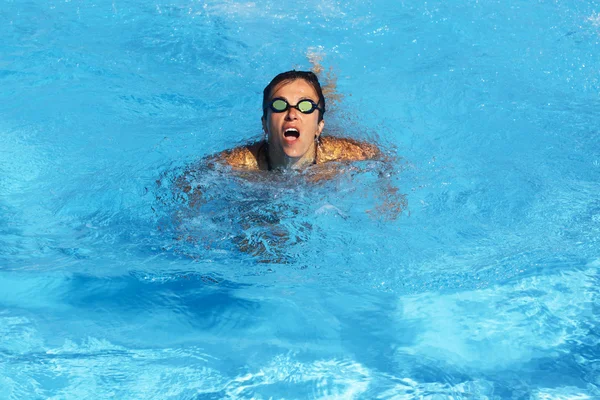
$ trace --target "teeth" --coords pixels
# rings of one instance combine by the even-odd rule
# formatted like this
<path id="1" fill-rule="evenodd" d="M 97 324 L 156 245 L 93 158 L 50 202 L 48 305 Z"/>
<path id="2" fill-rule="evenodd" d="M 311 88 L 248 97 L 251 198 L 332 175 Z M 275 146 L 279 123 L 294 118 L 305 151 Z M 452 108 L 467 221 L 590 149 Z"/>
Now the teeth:
<path id="1" fill-rule="evenodd" d="M 294 128 L 289 128 L 285 130 L 286 134 L 288 132 L 298 132 L 298 130 Z"/>

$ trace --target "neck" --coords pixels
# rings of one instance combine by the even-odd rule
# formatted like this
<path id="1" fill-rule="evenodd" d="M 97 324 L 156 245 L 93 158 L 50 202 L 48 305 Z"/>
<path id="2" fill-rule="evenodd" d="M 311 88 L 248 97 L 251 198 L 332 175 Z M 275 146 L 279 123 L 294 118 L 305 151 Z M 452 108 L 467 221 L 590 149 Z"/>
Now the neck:
<path id="1" fill-rule="evenodd" d="M 266 156 L 269 169 L 303 169 L 316 163 L 317 149 L 317 143 L 315 142 L 307 152 L 302 157 L 290 157 L 284 154 L 278 154 L 271 149 L 266 142 L 267 149 Z"/>

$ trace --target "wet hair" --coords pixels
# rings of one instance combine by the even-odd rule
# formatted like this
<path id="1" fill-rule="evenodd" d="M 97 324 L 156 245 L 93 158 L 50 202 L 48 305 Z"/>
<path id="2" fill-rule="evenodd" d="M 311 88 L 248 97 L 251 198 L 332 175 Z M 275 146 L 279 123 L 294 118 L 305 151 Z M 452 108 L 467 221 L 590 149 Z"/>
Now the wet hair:
<path id="1" fill-rule="evenodd" d="M 325 99 L 319 82 L 317 77 L 313 72 L 307 71 L 300 71 L 292 70 L 278 74 L 265 88 L 263 92 L 263 118 L 266 118 L 267 112 L 271 98 L 271 94 L 274 88 L 279 84 L 283 82 L 288 83 L 300 79 L 304 80 L 313 87 L 319 98 L 318 105 L 322 108 L 323 112 L 319 111 L 319 123 L 323 118 L 323 114 L 325 111 Z"/>

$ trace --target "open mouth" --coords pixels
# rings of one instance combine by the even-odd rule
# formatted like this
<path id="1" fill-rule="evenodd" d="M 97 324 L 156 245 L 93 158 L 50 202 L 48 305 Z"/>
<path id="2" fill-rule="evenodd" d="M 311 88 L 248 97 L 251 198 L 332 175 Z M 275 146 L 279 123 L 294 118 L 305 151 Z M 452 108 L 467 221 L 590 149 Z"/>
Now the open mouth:
<path id="1" fill-rule="evenodd" d="M 284 133 L 284 137 L 287 139 L 298 139 L 300 135 L 300 134 L 298 130 L 294 128 L 287 128 Z"/>

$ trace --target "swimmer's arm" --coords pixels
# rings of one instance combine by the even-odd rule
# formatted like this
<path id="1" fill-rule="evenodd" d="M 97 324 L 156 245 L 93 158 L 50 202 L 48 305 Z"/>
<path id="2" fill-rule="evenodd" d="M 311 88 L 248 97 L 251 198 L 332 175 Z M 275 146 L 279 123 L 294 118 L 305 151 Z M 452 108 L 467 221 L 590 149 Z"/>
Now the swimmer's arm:
<path id="1" fill-rule="evenodd" d="M 325 137 L 321 141 L 318 156 L 318 164 L 324 164 L 318 174 L 311 179 L 315 182 L 323 180 L 328 180 L 338 175 L 340 171 L 348 167 L 344 162 L 371 160 L 380 161 L 375 164 L 375 171 L 378 175 L 375 191 L 376 203 L 373 209 L 367 210 L 368 214 L 375 219 L 394 220 L 398 218 L 407 207 L 406 196 L 400 192 L 394 181 L 396 174 L 394 167 L 397 163 L 396 159 L 385 154 L 376 145 L 347 138 Z"/>
<path id="2" fill-rule="evenodd" d="M 265 163 L 261 158 L 261 147 L 259 142 L 248 146 L 242 146 L 229 150 L 224 151 L 218 154 L 204 158 L 199 164 L 189 168 L 175 180 L 175 190 L 182 194 L 192 206 L 198 203 L 202 200 L 202 195 L 199 189 L 194 183 L 196 175 L 207 169 L 212 169 L 216 168 L 218 164 L 227 165 L 237 170 L 257 170 L 262 168 Z"/>
<path id="3" fill-rule="evenodd" d="M 311 176 L 310 180 L 313 182 L 326 181 L 332 179 L 348 167 L 344 164 L 356 161 L 361 161 L 373 159 L 378 159 L 381 153 L 377 146 L 364 142 L 352 139 L 327 136 L 321 138 L 319 146 L 317 149 L 317 156 L 316 163 L 321 165 L 317 173 Z"/>
<path id="4" fill-rule="evenodd" d="M 346 138 L 332 138 L 330 137 L 323 140 L 325 155 L 330 161 L 354 161 L 373 160 L 382 161 L 379 163 L 379 178 L 377 184 L 376 194 L 378 201 L 374 209 L 368 211 L 374 218 L 388 220 L 396 220 L 407 207 L 406 196 L 400 192 L 399 188 L 394 183 L 395 172 L 392 167 L 398 162 L 382 152 L 376 145 L 369 143 Z"/>
<path id="5" fill-rule="evenodd" d="M 215 156 L 215 160 L 231 167 L 236 170 L 262 170 L 267 169 L 266 160 L 262 143 L 256 143 L 246 146 L 242 146 L 229 150 L 224 151 Z"/>
<path id="6" fill-rule="evenodd" d="M 407 208 L 407 202 L 406 195 L 400 192 L 399 188 L 396 184 L 396 179 L 397 171 L 394 170 L 394 165 L 398 164 L 397 158 L 384 155 L 380 155 L 379 158 L 382 162 L 376 189 L 377 204 L 373 210 L 368 211 L 375 219 L 392 220 L 396 220 Z"/>
<path id="7" fill-rule="evenodd" d="M 183 203 L 186 203 L 192 209 L 203 204 L 204 200 L 201 188 L 196 183 L 196 177 L 204 171 L 216 168 L 219 164 L 224 165 L 228 165 L 235 169 L 243 169 L 248 162 L 244 162 L 243 151 L 240 149 L 232 149 L 234 150 L 225 151 L 215 155 L 204 158 L 196 165 L 189 167 L 184 173 L 177 177 L 174 183 L 174 197 Z"/>
<path id="8" fill-rule="evenodd" d="M 323 137 L 318 150 L 317 163 L 321 164 L 333 161 L 346 161 L 350 162 L 357 161 L 361 161 L 381 158 L 382 153 L 377 146 L 369 143 L 348 138 L 328 137 Z"/>
<path id="9" fill-rule="evenodd" d="M 189 208 L 194 208 L 202 204 L 204 201 L 199 185 L 195 183 L 196 177 L 204 167 L 212 165 L 208 163 L 204 165 L 192 167 L 188 169 L 182 174 L 176 178 L 174 182 L 173 193 L 175 199 L 182 204 L 187 204 Z"/>
<path id="10" fill-rule="evenodd" d="M 366 211 L 375 219 L 392 220 L 396 220 L 401 215 L 403 211 L 407 209 L 407 202 L 405 194 L 400 193 L 399 188 L 392 183 L 390 178 L 386 177 L 383 177 L 378 184 L 377 192 L 376 194 L 378 202 L 374 209 Z"/>

